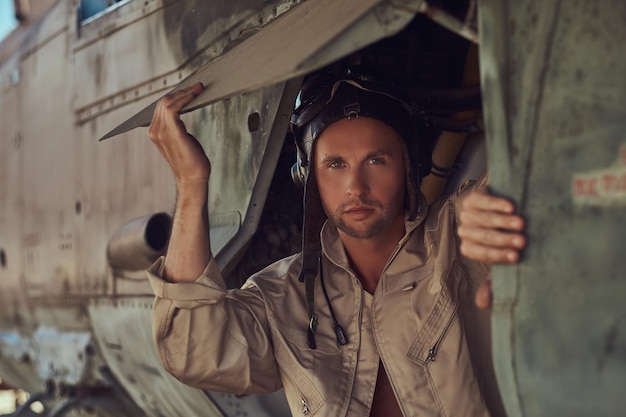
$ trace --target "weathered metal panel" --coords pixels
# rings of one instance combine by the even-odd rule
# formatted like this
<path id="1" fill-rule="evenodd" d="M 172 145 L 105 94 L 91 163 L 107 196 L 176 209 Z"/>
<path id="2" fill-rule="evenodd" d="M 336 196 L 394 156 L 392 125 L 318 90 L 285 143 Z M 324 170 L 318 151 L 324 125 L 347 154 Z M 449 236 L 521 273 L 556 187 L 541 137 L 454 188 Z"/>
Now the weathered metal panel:
<path id="1" fill-rule="evenodd" d="M 91 113 L 98 112 L 103 106 L 111 104 L 103 101 L 120 94 L 116 99 L 116 105 L 136 101 L 151 92 L 147 90 L 139 92 L 138 88 L 148 80 L 160 77 L 178 68 L 175 54 L 168 46 L 168 34 L 161 23 L 165 12 L 162 1 L 151 1 L 147 10 L 142 9 L 143 1 L 132 1 L 107 14 L 81 27 L 78 32 L 73 32 L 69 40 L 73 48 L 73 56 L 75 67 L 76 87 L 74 107 L 80 111 L 90 105 L 98 105 Z M 131 25 L 125 22 L 130 19 Z"/>
<path id="2" fill-rule="evenodd" d="M 409 23 L 423 2 L 419 0 L 406 0 L 398 4 L 390 4 L 382 0 L 347 0 L 339 3 L 330 0 L 304 2 L 293 8 L 254 35 L 240 43 L 216 60 L 205 65 L 177 86 L 176 90 L 201 82 L 207 87 L 184 110 L 189 111 L 231 96 L 251 91 L 305 74 L 330 63 L 384 37 L 392 35 Z M 140 126 L 148 126 L 156 106 L 155 102 L 109 133 L 105 137 L 110 137 Z"/>
<path id="3" fill-rule="evenodd" d="M 493 324 L 494 352 L 498 379 L 509 417 L 530 416 L 624 416 L 626 376 L 626 259 L 622 253 L 626 243 L 626 164 L 624 151 L 626 123 L 626 2 L 615 0 L 587 1 L 531 0 L 519 1 L 483 0 L 480 4 L 481 69 L 491 182 L 495 192 L 512 198 L 527 221 L 528 247 L 519 266 L 494 268 L 494 295 Z"/>
<path id="4" fill-rule="evenodd" d="M 10 285 L 10 289 L 0 292 L 0 322 L 9 326 L 14 324 L 12 319 L 19 319 L 19 312 L 16 306 L 23 298 L 18 290 L 20 273 L 22 266 L 22 222 L 18 220 L 23 209 L 23 195 L 22 190 L 23 162 L 22 133 L 20 129 L 20 120 L 21 116 L 20 103 L 19 60 L 13 60 L 5 66 L 0 74 L 0 224 L 0 282 Z"/>
<path id="5" fill-rule="evenodd" d="M 181 1 L 153 0 L 148 2 L 136 1 L 129 2 L 78 28 L 71 36 L 77 68 L 85 68 L 89 70 L 77 72 L 77 85 L 75 107 L 81 123 L 123 105 L 134 105 L 141 99 L 170 89 L 203 64 L 219 56 L 225 49 L 289 9 L 295 1 L 284 0 L 276 1 L 251 0 L 234 2 L 222 1 L 211 2 L 192 0 Z"/>
<path id="6" fill-rule="evenodd" d="M 26 304 L 25 294 L 20 291 L 23 267 L 22 222 L 20 217 L 24 208 L 22 183 L 23 171 L 23 135 L 20 129 L 21 123 L 21 103 L 20 60 L 15 58 L 5 63 L 0 72 L 0 255 L 0 282 L 4 285 L 0 295 L 0 374 L 4 382 L 30 390 L 35 390 L 40 388 L 39 378 L 33 364 L 28 359 L 30 345 L 28 339 L 14 329 L 28 327 L 30 320 L 30 313 L 21 306 Z"/>
<path id="7" fill-rule="evenodd" d="M 21 54 L 27 55 L 36 53 L 38 49 L 46 45 L 49 40 L 54 38 L 67 29 L 67 18 L 72 2 L 65 0 L 45 0 L 33 8 L 41 10 L 31 10 L 31 12 L 35 12 L 33 18 L 37 20 L 33 25 L 25 39 L 24 44 L 19 47 Z M 45 14 L 45 18 L 41 18 L 42 12 L 40 5 L 42 9 L 50 8 Z M 51 7 L 51 3 L 56 3 Z"/>
<path id="8" fill-rule="evenodd" d="M 73 200 L 73 189 L 67 186 L 77 174 L 71 144 L 67 139 L 73 137 L 73 120 L 65 116 L 71 111 L 72 93 L 68 79 L 57 75 L 69 73 L 66 37 L 60 32 L 54 36 L 46 38 L 46 44 L 38 46 L 37 53 L 28 55 L 22 62 L 21 83 L 29 85 L 29 93 L 23 94 L 21 102 L 24 166 L 22 183 L 25 209 L 21 215 L 24 222 L 23 237 L 25 253 L 24 270 L 27 291 L 32 296 L 48 296 L 54 293 L 71 293 L 77 284 L 74 265 L 75 259 Z M 40 94 L 53 98 L 55 105 L 42 108 Z"/>
<path id="9" fill-rule="evenodd" d="M 82 237 L 77 249 L 77 271 L 85 285 L 84 294 L 107 294 L 134 293 L 149 294 L 151 290 L 145 278 L 145 273 L 140 275 L 141 280 L 113 280 L 106 259 L 106 249 L 110 239 L 117 229 L 132 219 L 158 212 L 171 212 L 175 199 L 175 186 L 171 174 L 161 156 L 149 140 L 145 131 L 138 131 L 125 142 L 106 144 L 94 141 L 98 131 L 109 121 L 124 112 L 120 109 L 106 114 L 85 124 L 76 126 L 73 148 L 77 166 L 81 174 L 71 180 L 74 187 L 74 204 L 80 207 L 80 212 L 76 214 L 76 227 L 78 235 Z"/>

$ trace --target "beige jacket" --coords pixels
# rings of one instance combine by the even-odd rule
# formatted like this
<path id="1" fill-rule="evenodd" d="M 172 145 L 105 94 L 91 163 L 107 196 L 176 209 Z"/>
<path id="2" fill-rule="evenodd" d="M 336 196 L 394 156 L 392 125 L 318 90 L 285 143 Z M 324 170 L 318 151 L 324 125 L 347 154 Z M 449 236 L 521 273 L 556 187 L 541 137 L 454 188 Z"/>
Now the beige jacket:
<path id="1" fill-rule="evenodd" d="M 252 276 L 241 289 L 226 290 L 223 279 L 212 259 L 204 274 L 193 283 L 168 283 L 159 278 L 161 260 L 150 269 L 149 277 L 156 295 L 153 320 L 154 335 L 158 352 L 166 370 L 184 383 L 203 389 L 241 394 L 273 391 L 283 386 L 293 415 L 364 417 L 369 415 L 380 358 L 384 365 L 404 416 L 478 416 L 504 415 L 495 384 L 490 355 L 488 316 L 474 307 L 474 292 L 486 273 L 485 266 L 467 261 L 459 255 L 455 211 L 458 193 L 406 225 L 406 234 L 389 260 L 374 296 L 366 293 L 350 268 L 340 239 L 335 228 L 326 223 L 322 233 L 324 282 L 338 322 L 346 331 L 349 344 L 338 346 L 329 309 L 318 279 L 315 297 L 315 309 L 320 319 L 316 334 L 317 350 L 308 349 L 306 331 L 308 322 L 303 285 L 298 279 L 302 257 L 295 255 L 280 261 Z"/>

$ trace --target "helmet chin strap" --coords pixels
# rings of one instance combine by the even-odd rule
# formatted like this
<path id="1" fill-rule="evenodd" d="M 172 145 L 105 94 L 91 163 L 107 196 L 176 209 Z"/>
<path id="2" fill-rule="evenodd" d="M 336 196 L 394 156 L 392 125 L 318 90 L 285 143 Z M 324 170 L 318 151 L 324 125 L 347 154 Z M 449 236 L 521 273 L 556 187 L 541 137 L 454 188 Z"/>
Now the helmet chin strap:
<path id="1" fill-rule="evenodd" d="M 326 215 L 323 209 L 314 174 L 310 172 L 307 176 L 304 192 L 303 194 L 304 202 L 302 242 L 303 254 L 303 263 L 299 277 L 300 282 L 304 282 L 306 277 L 312 275 L 314 279 L 319 271 L 319 259 L 321 255 L 321 248 L 320 233 L 323 225 L 326 220 Z"/>
<path id="2" fill-rule="evenodd" d="M 307 331 L 307 340 L 310 349 L 316 349 L 315 333 L 318 323 L 318 317 L 315 311 L 315 289 L 317 276 L 319 275 L 323 292 L 334 324 L 334 329 L 338 344 L 343 345 L 348 344 L 348 338 L 343 328 L 339 325 L 324 284 L 321 261 L 321 242 L 320 233 L 326 218 L 322 205 L 314 174 L 309 171 L 304 192 L 304 222 L 303 237 L 302 266 L 299 276 L 299 281 L 304 282 L 306 307 L 309 320 Z"/>
<path id="3" fill-rule="evenodd" d="M 315 282 L 319 271 L 321 260 L 321 249 L 320 232 L 326 217 L 323 210 L 314 174 L 310 172 L 307 176 L 304 192 L 304 212 L 302 241 L 302 266 L 299 276 L 299 280 L 305 284 L 306 307 L 309 318 L 309 323 L 307 329 L 307 336 L 309 347 L 316 350 L 315 333 L 318 321 L 314 306 Z"/>

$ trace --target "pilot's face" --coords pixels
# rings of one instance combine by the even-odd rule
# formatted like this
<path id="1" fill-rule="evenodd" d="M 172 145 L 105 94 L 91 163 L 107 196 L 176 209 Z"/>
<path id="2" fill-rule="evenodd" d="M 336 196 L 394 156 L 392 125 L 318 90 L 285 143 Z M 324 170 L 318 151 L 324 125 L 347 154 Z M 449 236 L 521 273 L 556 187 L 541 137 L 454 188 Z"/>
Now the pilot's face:
<path id="1" fill-rule="evenodd" d="M 369 239 L 399 228 L 404 232 L 404 205 L 406 189 L 406 180 L 404 156 L 400 137 L 396 131 L 382 122 L 368 117 L 361 117 L 354 119 L 343 119 L 327 127 L 317 139 L 314 149 L 314 170 L 323 206 L 330 221 L 342 232 L 351 237 Z"/>

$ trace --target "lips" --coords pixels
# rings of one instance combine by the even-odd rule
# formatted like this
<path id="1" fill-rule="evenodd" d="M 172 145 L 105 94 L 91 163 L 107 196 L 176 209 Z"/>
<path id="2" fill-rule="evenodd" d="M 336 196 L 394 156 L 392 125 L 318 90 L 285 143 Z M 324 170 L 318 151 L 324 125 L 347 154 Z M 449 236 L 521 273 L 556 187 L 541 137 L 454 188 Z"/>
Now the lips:
<path id="1" fill-rule="evenodd" d="M 347 212 L 357 212 L 366 211 L 370 211 L 374 210 L 374 208 L 367 206 L 355 206 L 344 211 Z"/>
<path id="2" fill-rule="evenodd" d="M 367 217 L 375 211 L 375 209 L 371 207 L 365 206 L 356 206 L 344 211 L 344 213 L 353 218 L 358 219 L 362 219 Z"/>

